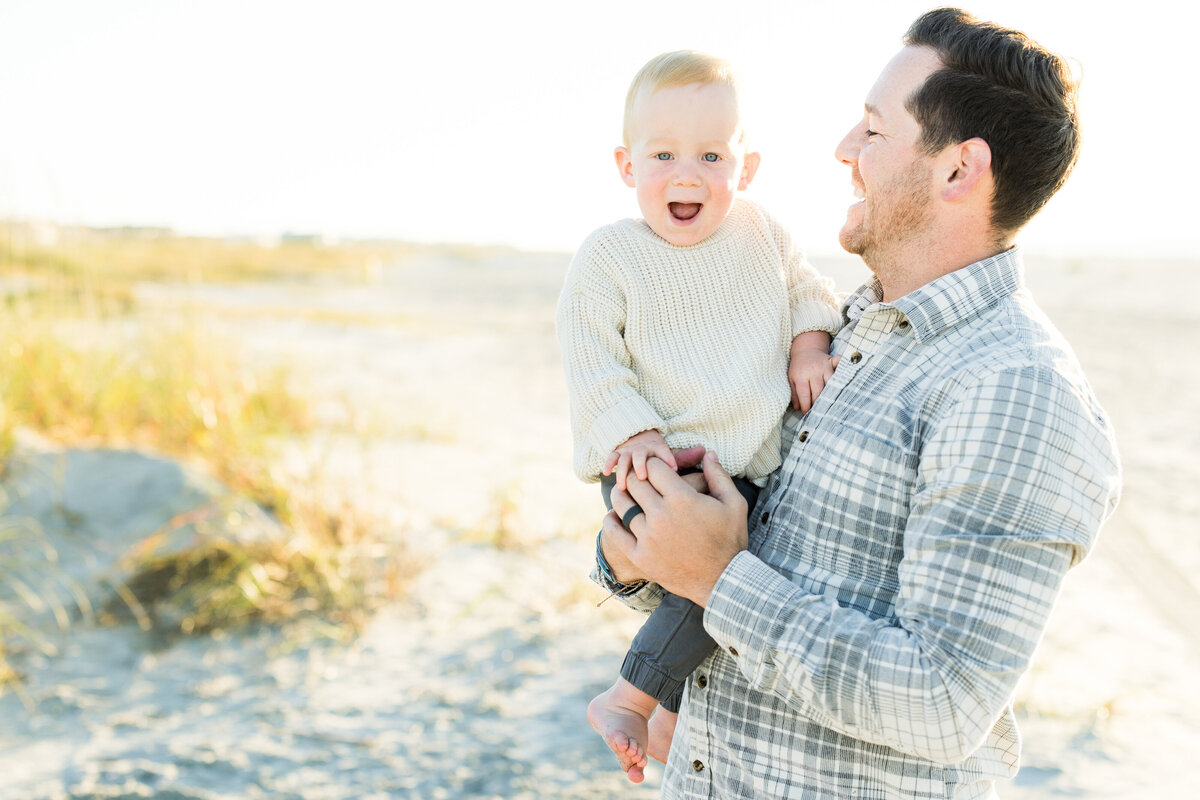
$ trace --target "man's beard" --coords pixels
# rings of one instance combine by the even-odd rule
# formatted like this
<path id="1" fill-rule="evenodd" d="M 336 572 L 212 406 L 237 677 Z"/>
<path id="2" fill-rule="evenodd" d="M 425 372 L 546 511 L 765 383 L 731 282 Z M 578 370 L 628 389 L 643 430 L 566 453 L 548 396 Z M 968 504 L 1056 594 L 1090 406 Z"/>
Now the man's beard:
<path id="1" fill-rule="evenodd" d="M 849 230 L 843 228 L 839 235 L 840 244 L 846 251 L 860 256 L 868 266 L 873 268 L 886 262 L 888 253 L 899 250 L 926 229 L 931 215 L 931 201 L 929 190 L 930 165 L 925 160 L 917 160 L 903 173 L 887 184 L 871 192 L 861 220 L 856 228 Z"/>

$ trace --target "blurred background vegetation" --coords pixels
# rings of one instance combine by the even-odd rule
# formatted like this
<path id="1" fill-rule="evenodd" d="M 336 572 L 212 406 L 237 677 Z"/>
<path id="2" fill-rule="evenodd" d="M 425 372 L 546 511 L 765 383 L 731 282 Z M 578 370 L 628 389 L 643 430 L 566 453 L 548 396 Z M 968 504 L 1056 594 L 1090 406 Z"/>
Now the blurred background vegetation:
<path id="1" fill-rule="evenodd" d="M 0 475 L 7 476 L 22 430 L 64 447 L 132 448 L 163 454 L 200 466 L 236 494 L 257 504 L 290 533 L 282 539 L 243 542 L 223 525 L 193 526 L 191 545 L 165 553 L 153 546 L 142 547 L 108 611 L 100 621 L 132 616 L 145 628 L 167 624 L 177 633 L 198 633 L 256 620 L 275 622 L 315 612 L 340 630 L 354 631 L 370 608 L 401 585 L 395 559 L 380 560 L 378 531 L 360 510 L 322 504 L 309 476 L 299 479 L 280 468 L 282 446 L 313 431 L 311 402 L 285 367 L 250 365 L 235 344 L 208 336 L 203 308 L 165 314 L 138 302 L 138 288 L 150 284 L 212 285 L 319 279 L 361 280 L 419 248 L 393 243 L 329 244 L 310 237 L 285 237 L 277 243 L 180 237 L 161 229 L 52 228 L 11 222 L 0 224 Z M 16 677 L 3 656 L 15 641 L 37 639 L 21 625 L 22 607 L 43 604 L 30 569 L 52 569 L 55 559 L 31 521 L 5 518 L 7 488 L 0 485 L 0 582 L 17 589 L 0 596 L 0 687 Z M 70 611 L 57 609 L 61 625 L 75 614 L 92 612 L 83 597 Z M 159 532 L 145 531 L 151 545 Z"/>

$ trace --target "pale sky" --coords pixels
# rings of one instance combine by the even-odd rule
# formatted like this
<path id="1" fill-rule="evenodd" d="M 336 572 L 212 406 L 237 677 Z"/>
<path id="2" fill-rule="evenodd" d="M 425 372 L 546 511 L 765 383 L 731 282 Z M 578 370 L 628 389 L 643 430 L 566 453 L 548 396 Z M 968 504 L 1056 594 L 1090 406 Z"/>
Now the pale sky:
<path id="1" fill-rule="evenodd" d="M 644 0 L 597 2 L 292 2 L 141 0 L 1 0 L 0 41 L 0 215 L 98 225 L 163 225 L 187 233 L 272 235 L 287 232 L 502 244 L 569 252 L 596 226 L 638 213 L 634 193 L 618 180 L 611 153 L 619 141 L 623 95 L 634 72 L 653 55 L 679 47 L 706 50 L 732 59 L 745 76 L 752 104 L 749 125 L 764 162 L 748 195 L 771 207 L 811 253 L 837 252 L 837 231 L 852 200 L 848 169 L 833 159 L 834 146 L 859 115 L 865 94 L 914 17 L 936 4 L 903 0 L 657 3 Z M 1200 237 L 1196 233 L 1200 104 L 1196 102 L 1195 32 L 1200 15 L 1194 2 L 979 1 L 959 3 L 978 16 L 1016 27 L 1081 64 L 1085 149 L 1070 183 L 1022 236 L 1030 250 L 1086 255 L 1104 253 L 1200 256 Z"/>

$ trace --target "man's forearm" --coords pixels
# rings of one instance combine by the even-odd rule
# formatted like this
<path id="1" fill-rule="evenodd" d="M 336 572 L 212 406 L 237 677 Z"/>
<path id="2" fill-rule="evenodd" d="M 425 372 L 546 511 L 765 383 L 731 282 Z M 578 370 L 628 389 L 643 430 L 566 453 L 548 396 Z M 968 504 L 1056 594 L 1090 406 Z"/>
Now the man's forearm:
<path id="1" fill-rule="evenodd" d="M 1069 545 L 1040 545 L 1030 552 L 1023 543 L 1014 542 L 1026 564 L 1037 573 L 1021 585 L 1041 587 L 1024 598 L 1012 620 L 1014 628 L 1025 633 L 1020 647 L 1011 647 L 1012 637 L 1002 645 L 990 642 L 986 623 L 971 631 L 959 613 L 974 601 L 960 597 L 943 619 L 922 610 L 895 623 L 838 605 L 832 598 L 803 591 L 748 552 L 738 556 L 724 573 L 710 597 L 705 616 L 706 628 L 722 648 L 734 653 L 739 669 L 756 689 L 774 694 L 821 724 L 851 736 L 942 763 L 959 762 L 977 748 L 1006 705 L 1045 624 L 1072 556 Z"/>

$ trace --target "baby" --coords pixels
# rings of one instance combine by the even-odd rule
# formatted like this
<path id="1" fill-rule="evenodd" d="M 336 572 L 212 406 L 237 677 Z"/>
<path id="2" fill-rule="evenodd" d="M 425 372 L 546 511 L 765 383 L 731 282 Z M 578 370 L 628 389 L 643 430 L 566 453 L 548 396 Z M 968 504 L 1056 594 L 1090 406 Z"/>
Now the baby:
<path id="1" fill-rule="evenodd" d="M 753 180 L 761 157 L 747 149 L 738 81 L 727 61 L 697 52 L 679 51 L 656 56 L 636 74 L 625 101 L 624 144 L 614 152 L 621 179 L 635 191 L 643 219 L 619 221 L 591 233 L 571 262 L 555 316 L 570 396 L 575 471 L 584 481 L 601 481 L 607 505 L 613 484 L 624 490 L 629 470 L 645 480 L 647 458 L 656 457 L 677 469 L 672 451 L 698 446 L 716 452 L 752 508 L 758 489 L 780 464 L 781 418 L 788 404 L 806 412 L 837 365 L 829 356 L 830 337 L 842 324 L 830 283 L 809 266 L 786 232 L 763 208 L 735 196 Z M 637 634 L 614 685 L 590 703 L 587 715 L 634 783 L 643 780 L 653 715 L 656 741 L 669 741 L 686 679 L 715 647 L 703 627 L 703 609 L 668 593 Z M 598 547 L 598 560 L 608 588 L 636 590 L 614 583 Z"/>

